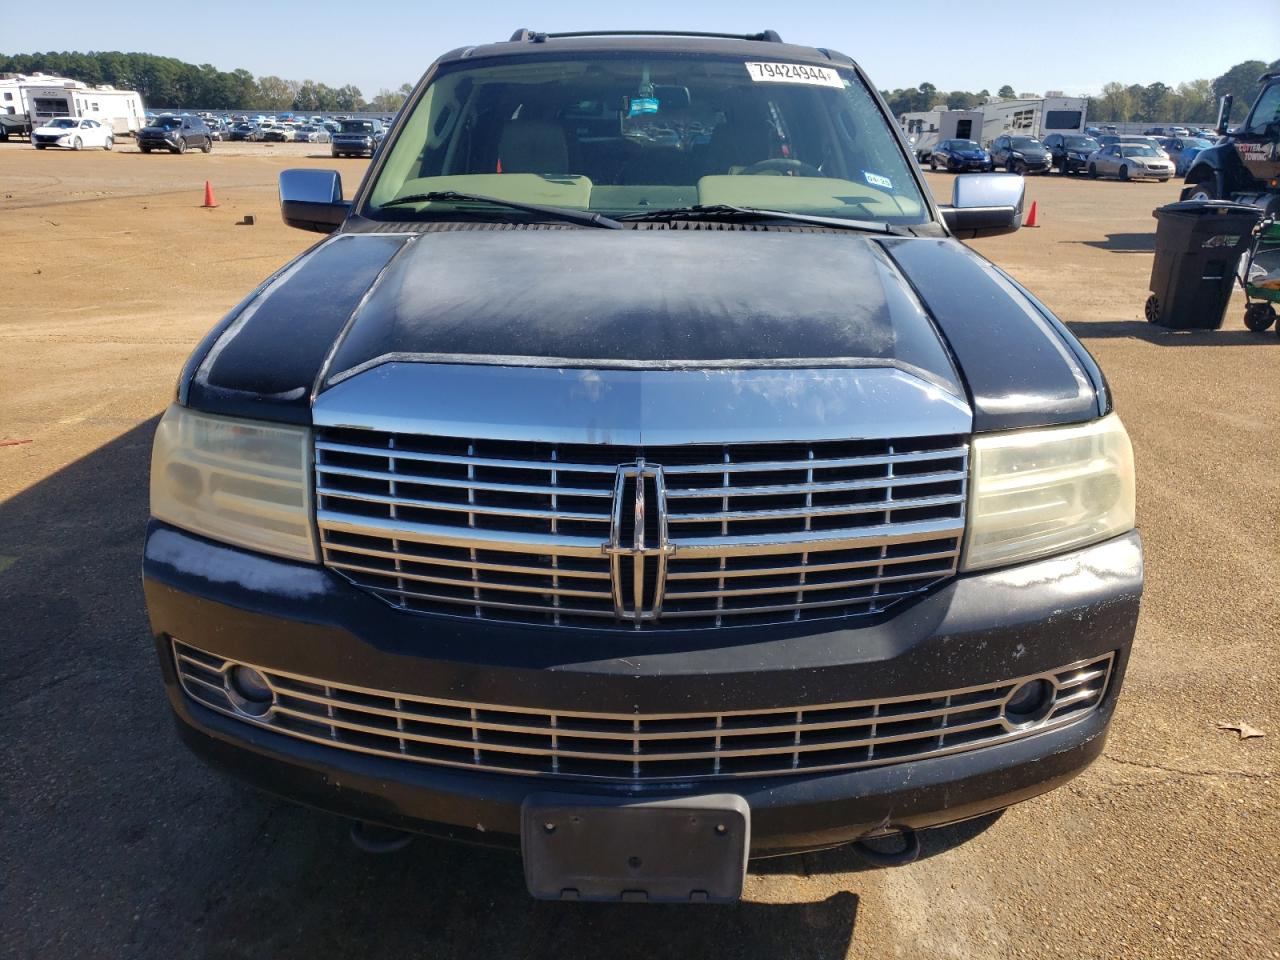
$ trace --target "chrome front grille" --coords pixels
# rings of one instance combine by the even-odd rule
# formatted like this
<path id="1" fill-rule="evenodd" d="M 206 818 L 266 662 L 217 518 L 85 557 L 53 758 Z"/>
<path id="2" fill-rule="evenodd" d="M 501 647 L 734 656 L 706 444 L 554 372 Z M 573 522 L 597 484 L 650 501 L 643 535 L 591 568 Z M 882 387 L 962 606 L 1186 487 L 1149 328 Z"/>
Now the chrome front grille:
<path id="1" fill-rule="evenodd" d="M 317 517 L 327 566 L 405 610 L 562 625 L 667 629 L 875 614 L 954 575 L 963 531 L 968 447 L 959 436 L 861 441 L 631 447 L 463 439 L 324 427 L 316 440 Z"/>
<path id="2" fill-rule="evenodd" d="M 509 773 L 597 780 L 655 781 L 774 775 L 890 765 L 995 745 L 1070 724 L 1096 709 L 1104 697 L 1113 662 L 1113 654 L 1067 665 L 1047 673 L 915 696 L 810 705 L 767 710 L 653 714 L 620 714 L 540 710 L 430 698 L 362 688 L 258 667 L 271 687 L 271 701 L 246 712 L 228 692 L 234 662 L 174 640 L 174 654 L 179 680 L 188 696 L 211 709 L 279 733 L 347 750 L 423 763 Z M 1043 679 L 1051 692 L 1032 722 L 1017 722 L 1004 706 L 1022 684 Z"/>

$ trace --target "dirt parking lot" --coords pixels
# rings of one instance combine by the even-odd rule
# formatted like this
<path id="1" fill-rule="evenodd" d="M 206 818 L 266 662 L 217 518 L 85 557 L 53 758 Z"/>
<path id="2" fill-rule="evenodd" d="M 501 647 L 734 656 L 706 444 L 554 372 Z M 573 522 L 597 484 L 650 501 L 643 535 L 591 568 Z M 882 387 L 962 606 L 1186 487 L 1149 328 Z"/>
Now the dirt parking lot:
<path id="1" fill-rule="evenodd" d="M 530 902 L 515 857 L 421 840 L 397 855 L 369 858 L 348 844 L 344 822 L 251 792 L 204 769 L 176 743 L 155 665 L 138 578 L 151 436 L 185 356 L 210 326 L 266 275 L 314 239 L 279 222 L 275 178 L 284 165 L 340 166 L 351 192 L 366 163 L 330 160 L 326 145 L 218 145 L 211 155 L 143 155 L 124 143 L 114 152 L 39 152 L 16 142 L 0 147 L 0 625 L 0 810 L 0 955 L 19 957 L 578 957 L 925 958 L 1280 957 L 1280 599 L 1280 336 L 1246 332 L 1238 295 L 1220 332 L 1181 334 L 1153 329 L 1141 319 L 1153 249 L 1152 208 L 1177 197 L 1178 185 L 1032 178 L 1027 197 L 1038 201 L 1041 228 L 974 244 L 1033 290 L 1070 325 L 1104 366 L 1137 452 L 1140 525 L 1147 545 L 1147 595 L 1127 683 L 1104 758 L 1069 786 L 992 819 L 927 835 L 923 860 L 899 870 L 866 869 L 846 850 L 757 864 L 742 904 L 728 908 L 598 907 Z M 1243 741 L 1217 724 L 1244 720 L 1267 735 Z M 221 206 L 200 209 L 206 178 Z M 949 176 L 929 175 L 936 192 L 949 194 Z"/>

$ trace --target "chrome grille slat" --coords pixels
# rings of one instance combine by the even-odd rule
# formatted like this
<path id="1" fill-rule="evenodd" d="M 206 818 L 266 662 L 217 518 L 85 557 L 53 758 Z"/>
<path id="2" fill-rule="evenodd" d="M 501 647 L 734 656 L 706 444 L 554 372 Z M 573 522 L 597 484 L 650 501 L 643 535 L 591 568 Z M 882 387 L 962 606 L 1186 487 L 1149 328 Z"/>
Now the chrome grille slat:
<path id="1" fill-rule="evenodd" d="M 322 427 L 315 442 L 317 513 L 326 565 L 363 588 L 408 611 L 601 629 L 699 629 L 750 623 L 875 614 L 954 575 L 963 532 L 969 452 L 959 436 L 891 440 L 738 443 L 636 448 L 460 438 Z"/>
<path id="2" fill-rule="evenodd" d="M 440 699 L 346 685 L 251 664 L 265 676 L 275 698 L 266 713 L 258 717 L 237 711 L 220 682 L 236 663 L 173 640 L 174 661 L 184 693 L 203 706 L 277 733 L 341 749 L 422 763 L 514 774 L 635 782 L 765 776 L 877 766 L 941 756 L 1014 740 L 1078 721 L 1103 702 L 1115 655 L 1109 654 L 1041 673 L 958 689 L 876 699 L 761 709 L 647 714 L 568 711 Z M 1057 697 L 1045 717 L 1032 723 L 1015 723 L 1005 718 L 1003 706 L 1018 685 L 1034 679 L 1047 680 Z"/>

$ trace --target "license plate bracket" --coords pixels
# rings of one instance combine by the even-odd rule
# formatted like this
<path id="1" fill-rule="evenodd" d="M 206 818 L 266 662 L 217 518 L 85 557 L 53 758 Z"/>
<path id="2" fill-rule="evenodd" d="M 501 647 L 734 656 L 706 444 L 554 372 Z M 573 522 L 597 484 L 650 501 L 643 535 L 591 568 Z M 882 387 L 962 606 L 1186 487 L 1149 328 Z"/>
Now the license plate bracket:
<path id="1" fill-rule="evenodd" d="M 539 793 L 526 797 L 521 809 L 521 844 L 527 887 L 537 899 L 639 902 L 734 902 L 741 897 L 750 840 L 750 808 L 741 796 L 726 794 L 643 801 L 632 799 Z"/>

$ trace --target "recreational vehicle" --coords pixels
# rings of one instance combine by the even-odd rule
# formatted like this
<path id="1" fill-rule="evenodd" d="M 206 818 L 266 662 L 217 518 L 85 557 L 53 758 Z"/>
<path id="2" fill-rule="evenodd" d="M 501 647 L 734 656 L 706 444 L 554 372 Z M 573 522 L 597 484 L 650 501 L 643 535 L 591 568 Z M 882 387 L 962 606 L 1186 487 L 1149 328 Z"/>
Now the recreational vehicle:
<path id="1" fill-rule="evenodd" d="M 917 159 L 923 161 L 927 159 L 939 142 L 949 139 L 976 139 L 983 127 L 983 115 L 981 111 L 954 110 L 934 110 L 918 112 L 909 112 L 901 115 L 899 122 Z"/>
<path id="2" fill-rule="evenodd" d="M 140 95 L 134 91 L 118 90 L 110 86 L 90 86 L 71 79 L 41 74 L 11 76 L 0 80 L 0 112 L 13 115 L 26 114 L 35 127 L 56 117 L 65 116 L 93 119 L 112 129 L 117 135 L 135 132 L 144 124 L 144 110 Z"/>
<path id="3" fill-rule="evenodd" d="M 988 143 L 1005 134 L 1042 138 L 1052 133 L 1082 134 L 1085 130 L 1087 98 L 1055 97 L 1029 99 L 992 99 L 983 104 L 981 142 Z"/>

